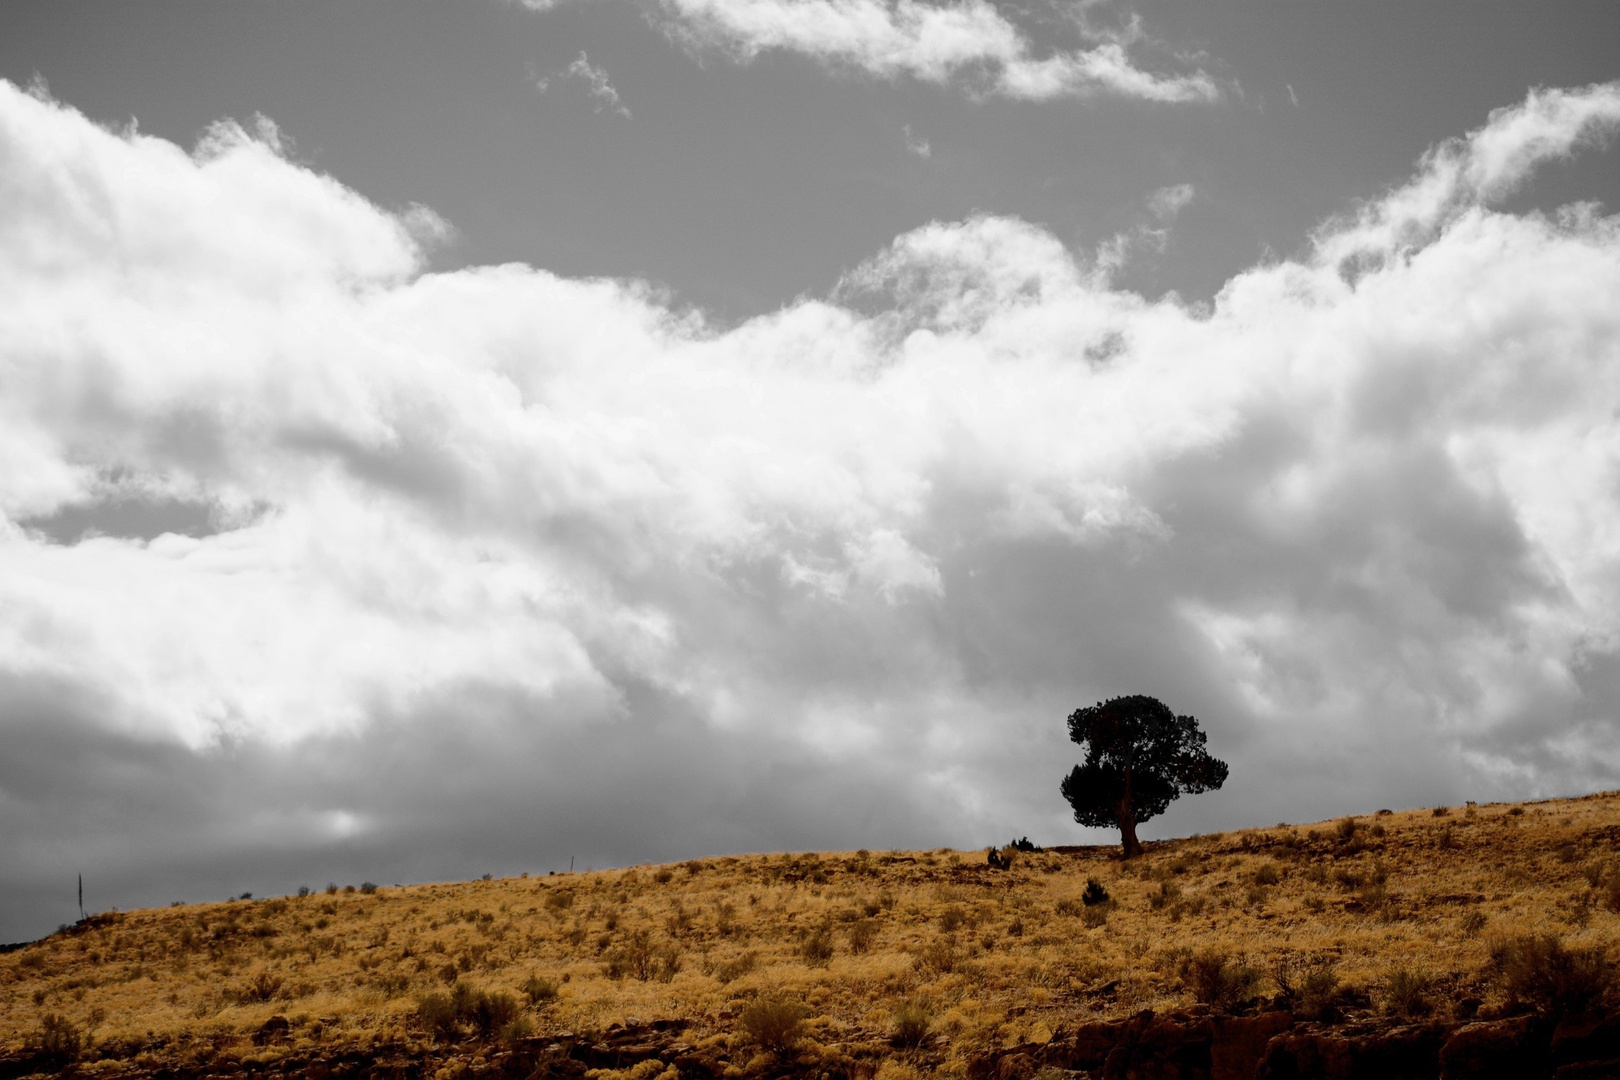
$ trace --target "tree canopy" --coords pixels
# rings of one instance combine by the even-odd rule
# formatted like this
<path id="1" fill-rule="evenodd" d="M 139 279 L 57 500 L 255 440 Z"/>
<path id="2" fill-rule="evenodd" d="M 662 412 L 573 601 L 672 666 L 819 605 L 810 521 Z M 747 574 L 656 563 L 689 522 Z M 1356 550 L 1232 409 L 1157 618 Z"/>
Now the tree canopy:
<path id="1" fill-rule="evenodd" d="M 1068 718 L 1069 738 L 1086 749 L 1085 759 L 1063 780 L 1060 790 L 1073 809 L 1076 823 L 1094 827 L 1117 827 L 1121 830 L 1123 853 L 1128 859 L 1142 852 L 1135 826 L 1160 814 L 1180 795 L 1219 789 L 1227 778 L 1228 766 L 1205 751 L 1206 736 L 1192 716 L 1177 716 L 1159 700 L 1141 694 L 1115 698 L 1074 711 Z"/>

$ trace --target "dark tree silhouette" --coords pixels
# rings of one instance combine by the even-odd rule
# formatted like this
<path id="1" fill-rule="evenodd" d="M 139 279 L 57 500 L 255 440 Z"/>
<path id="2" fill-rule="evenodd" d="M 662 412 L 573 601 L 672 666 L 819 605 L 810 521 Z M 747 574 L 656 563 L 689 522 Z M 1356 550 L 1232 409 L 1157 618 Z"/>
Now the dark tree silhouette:
<path id="1" fill-rule="evenodd" d="M 1205 752 L 1206 737 L 1192 716 L 1175 716 L 1167 706 L 1152 697 L 1136 695 L 1111 699 L 1091 707 L 1078 709 L 1067 718 L 1071 740 L 1087 749 L 1085 759 L 1062 782 L 1060 792 L 1073 808 L 1075 821 L 1083 826 L 1120 828 L 1124 858 L 1139 855 L 1143 849 L 1136 835 L 1136 826 L 1162 813 L 1170 802 L 1182 795 L 1220 789 L 1228 774 L 1228 765 Z"/>

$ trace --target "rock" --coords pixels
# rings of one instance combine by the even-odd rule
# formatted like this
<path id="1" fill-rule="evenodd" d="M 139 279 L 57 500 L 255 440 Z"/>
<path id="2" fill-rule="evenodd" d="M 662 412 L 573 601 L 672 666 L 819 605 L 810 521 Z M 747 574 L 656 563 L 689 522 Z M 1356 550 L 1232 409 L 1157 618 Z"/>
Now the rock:
<path id="1" fill-rule="evenodd" d="M 1443 1080 L 1515 1080 L 1545 1074 L 1547 1066 L 1547 1033 L 1544 1025 L 1530 1015 L 1510 1019 L 1467 1024 L 1452 1034 L 1440 1051 L 1440 1075 Z"/>
<path id="2" fill-rule="evenodd" d="M 1370 1025 L 1340 1029 L 1319 1028 L 1315 1030 L 1281 1033 L 1270 1041 L 1256 1074 L 1257 1080 L 1431 1080 L 1439 1075 L 1439 1052 L 1451 1030 L 1444 1026 L 1402 1026 L 1386 1029 Z"/>
<path id="3" fill-rule="evenodd" d="M 1210 1080 L 1252 1080 L 1271 1040 L 1279 1034 L 1292 1028 L 1294 1021 L 1290 1012 L 1274 1011 L 1251 1017 L 1235 1017 L 1217 1016 L 1212 1019 L 1213 1038 L 1210 1067 Z"/>
<path id="4" fill-rule="evenodd" d="M 1550 1056 L 1555 1067 L 1582 1062 L 1599 1062 L 1620 1058 L 1620 1013 L 1588 1014 L 1567 1018 L 1558 1023 L 1551 1036 Z"/>

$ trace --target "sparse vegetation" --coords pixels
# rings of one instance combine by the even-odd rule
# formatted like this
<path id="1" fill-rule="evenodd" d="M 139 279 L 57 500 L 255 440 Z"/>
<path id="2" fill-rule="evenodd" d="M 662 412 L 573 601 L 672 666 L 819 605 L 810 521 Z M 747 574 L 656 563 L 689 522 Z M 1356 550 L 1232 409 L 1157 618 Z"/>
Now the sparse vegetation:
<path id="1" fill-rule="evenodd" d="M 0 957 L 0 1049 L 81 1062 L 157 1044 L 167 1053 L 268 1052 L 253 1042 L 270 1019 L 287 1019 L 286 1047 L 386 1042 L 444 1050 L 470 1040 L 515 1041 L 527 1032 L 602 1031 L 631 1017 L 697 1017 L 685 1041 L 721 1040 L 740 1064 L 759 1054 L 816 1056 L 862 1040 L 922 1069 L 950 1072 L 984 1047 L 1002 1047 L 1095 1020 L 1204 1004 L 1220 1012 L 1282 1003 L 1302 1019 L 1443 1018 L 1520 1009 L 1562 1016 L 1613 1000 L 1620 925 L 1612 831 L 1620 822 L 1620 795 L 1561 801 L 1518 816 L 1494 804 L 1436 817 L 1429 808 L 1305 826 L 1267 828 L 1151 844 L 1140 858 L 1122 862 L 1118 848 L 1018 850 L 1009 869 L 986 866 L 984 851 L 830 853 L 715 858 L 678 865 L 663 883 L 656 867 L 349 891 L 337 886 L 305 896 L 108 913 Z"/>

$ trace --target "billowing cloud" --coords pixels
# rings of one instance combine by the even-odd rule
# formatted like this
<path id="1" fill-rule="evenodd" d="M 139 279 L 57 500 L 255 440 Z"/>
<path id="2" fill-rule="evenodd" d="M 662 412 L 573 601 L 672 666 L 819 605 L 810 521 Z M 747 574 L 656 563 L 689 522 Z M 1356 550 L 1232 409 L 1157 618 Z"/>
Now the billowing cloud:
<path id="1" fill-rule="evenodd" d="M 1216 81 L 1197 68 L 1179 73 L 1149 72 L 1131 52 L 1148 42 L 1136 20 L 1121 29 L 1102 29 L 1079 17 L 1074 26 L 1085 45 L 1072 50 L 1042 51 L 989 0 L 962 0 L 941 4 L 910 0 L 659 0 L 670 32 L 685 42 L 705 49 L 719 49 L 744 62 L 771 51 L 802 55 L 833 68 L 885 79 L 907 77 L 938 84 L 963 84 L 976 93 L 1026 100 L 1044 100 L 1105 95 L 1159 102 L 1213 101 L 1222 94 Z"/>
<path id="2" fill-rule="evenodd" d="M 561 861 L 681 856 L 721 848 L 970 843 L 1067 832 L 1056 783 L 1071 761 L 1062 715 L 1111 693 L 1149 692 L 1201 717 L 1233 772 L 1226 791 L 1179 804 L 1158 827 L 1188 829 L 1458 798 L 1578 790 L 1620 781 L 1620 221 L 1587 204 L 1544 216 L 1495 204 L 1538 167 L 1620 126 L 1620 85 L 1541 91 L 1423 159 L 1413 179 L 1322 229 L 1306 253 L 1237 274 L 1209 306 L 1144 300 L 1035 225 L 986 215 L 899 236 L 831 292 L 723 330 L 638 282 L 568 279 L 520 264 L 426 273 L 423 251 L 447 227 L 424 209 L 395 214 L 279 155 L 271 137 L 220 124 L 190 154 L 158 138 L 107 131 L 45 97 L 0 84 L 0 583 L 0 859 L 8 868 L 2 924 L 24 934 L 20 904 L 98 852 L 130 884 L 159 874 L 236 892 L 230 874 L 425 876 Z"/>

